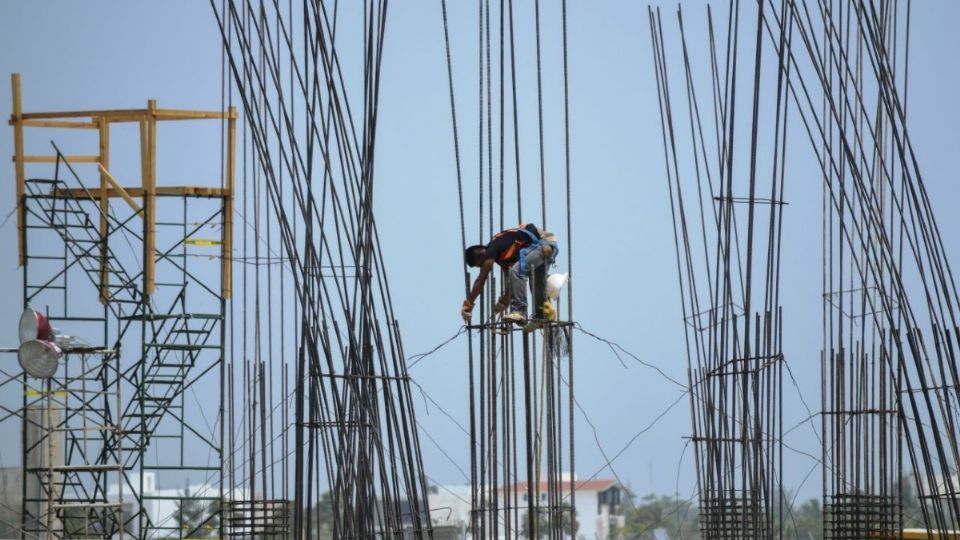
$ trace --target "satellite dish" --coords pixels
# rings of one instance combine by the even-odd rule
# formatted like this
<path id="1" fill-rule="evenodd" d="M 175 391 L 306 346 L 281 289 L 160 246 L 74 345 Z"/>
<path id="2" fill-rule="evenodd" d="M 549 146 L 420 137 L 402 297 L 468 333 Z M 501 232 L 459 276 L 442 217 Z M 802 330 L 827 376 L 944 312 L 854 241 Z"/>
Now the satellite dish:
<path id="1" fill-rule="evenodd" d="M 61 355 L 61 350 L 54 343 L 35 339 L 23 342 L 20 346 L 18 352 L 18 360 L 22 368 L 31 376 L 45 379 L 50 378 L 56 373 Z"/>
<path id="2" fill-rule="evenodd" d="M 51 341 L 54 337 L 54 331 L 46 317 L 39 312 L 28 307 L 24 311 L 21 316 L 19 324 L 19 336 L 21 345 L 31 340 Z"/>

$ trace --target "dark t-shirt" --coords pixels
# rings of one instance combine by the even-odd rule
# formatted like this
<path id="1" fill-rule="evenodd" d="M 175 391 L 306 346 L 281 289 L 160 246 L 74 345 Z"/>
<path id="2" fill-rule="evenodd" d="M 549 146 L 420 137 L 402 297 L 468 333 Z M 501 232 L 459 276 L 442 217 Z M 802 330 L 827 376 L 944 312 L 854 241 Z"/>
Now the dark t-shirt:
<path id="1" fill-rule="evenodd" d="M 487 245 L 485 253 L 486 259 L 492 259 L 497 260 L 503 252 L 507 250 L 515 242 L 520 241 L 522 246 L 532 241 L 529 235 L 522 231 L 514 229 L 505 231 L 501 234 L 491 239 Z M 516 251 L 507 261 L 497 261 L 501 264 L 507 266 L 514 263 L 518 260 L 519 250 Z M 534 224 L 526 224 L 525 229 L 531 232 L 535 238 L 540 238 L 537 229 Z"/>

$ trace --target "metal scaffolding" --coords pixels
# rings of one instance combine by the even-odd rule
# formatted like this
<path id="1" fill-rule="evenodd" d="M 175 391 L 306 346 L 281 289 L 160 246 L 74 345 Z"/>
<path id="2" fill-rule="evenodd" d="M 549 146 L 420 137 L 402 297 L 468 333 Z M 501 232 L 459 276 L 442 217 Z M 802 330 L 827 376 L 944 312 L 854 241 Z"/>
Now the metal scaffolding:
<path id="1" fill-rule="evenodd" d="M 236 113 L 161 109 L 151 100 L 144 109 L 28 113 L 22 111 L 20 77 L 12 76 L 17 206 L 20 260 L 23 271 L 23 304 L 45 312 L 50 321 L 93 345 L 67 348 L 58 370 L 45 389 L 29 376 L 21 375 L 25 392 L 21 412 L 9 418 L 23 419 L 24 493 L 21 524 L 23 537 L 44 532 L 52 536 L 128 534 L 137 538 L 188 537 L 197 530 L 219 531 L 222 499 L 225 315 L 231 288 L 232 191 Z M 199 186 L 161 186 L 157 179 L 157 124 L 185 120 L 220 120 L 226 140 L 226 154 L 218 157 L 224 177 Z M 140 186 L 122 186 L 111 170 L 111 128 L 119 124 L 132 124 L 139 128 Z M 66 155 L 55 145 L 47 155 L 28 154 L 24 147 L 28 132 L 41 129 L 62 135 L 65 129 L 94 137 L 99 152 L 88 155 Z M 156 476 L 180 482 L 200 475 L 205 489 L 169 494 L 157 488 Z M 182 515 L 196 504 L 205 509 L 201 523 L 186 523 Z M 37 402 L 59 413 L 32 420 Z M 40 462 L 33 456 L 43 438 L 51 456 Z M 33 424 L 48 434 L 33 441 Z M 36 484 L 39 498 L 27 493 Z"/>

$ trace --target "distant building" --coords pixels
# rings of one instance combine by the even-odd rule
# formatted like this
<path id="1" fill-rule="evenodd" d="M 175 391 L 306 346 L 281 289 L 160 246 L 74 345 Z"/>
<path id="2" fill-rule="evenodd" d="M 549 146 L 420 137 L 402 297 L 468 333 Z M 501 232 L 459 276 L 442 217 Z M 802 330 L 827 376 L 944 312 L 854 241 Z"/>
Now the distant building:
<path id="1" fill-rule="evenodd" d="M 615 538 L 616 530 L 624 526 L 625 520 L 623 503 L 626 497 L 626 490 L 614 480 L 604 479 L 595 479 L 576 483 L 575 505 L 578 527 L 575 538 L 586 540 L 604 540 Z M 471 497 L 471 485 L 432 485 L 427 492 L 433 527 L 454 527 L 461 531 L 461 538 L 465 538 L 470 525 Z M 498 489 L 503 494 L 516 493 L 521 512 L 527 504 L 527 483 L 522 482 Z M 541 482 L 540 491 L 541 504 L 547 504 L 547 482 Z M 561 489 L 568 493 L 570 488 L 569 475 L 561 484 Z"/>
<path id="2" fill-rule="evenodd" d="M 578 525 L 575 538 L 587 540 L 604 540 L 616 538 L 615 531 L 625 525 L 625 518 L 623 502 L 626 496 L 624 487 L 612 479 L 595 479 L 576 482 L 575 508 Z M 501 489 L 506 492 L 517 492 L 521 508 L 527 504 L 527 483 L 521 482 Z M 541 482 L 539 488 L 541 506 L 547 503 L 547 482 Z M 570 487 L 569 480 L 561 482 L 561 491 L 569 493 Z"/>
<path id="3" fill-rule="evenodd" d="M 20 537 L 19 532 L 14 525 L 19 525 L 21 518 L 21 508 L 23 497 L 23 486 L 22 482 L 23 470 L 19 467 L 0 467 L 0 538 Z"/>
<path id="4" fill-rule="evenodd" d="M 469 526 L 471 507 L 471 486 L 467 484 L 456 485 L 430 486 L 428 490 L 428 501 L 430 510 L 431 522 L 434 527 L 453 527 L 465 533 Z"/>
<path id="5" fill-rule="evenodd" d="M 219 487 L 207 483 L 195 484 L 188 483 L 181 487 L 161 489 L 158 485 L 156 472 L 145 472 L 143 476 L 143 496 L 142 507 L 152 526 L 161 528 L 156 537 L 164 537 L 169 533 L 179 526 L 179 498 L 188 492 L 194 497 L 220 497 Z M 134 514 L 136 501 L 135 495 L 140 489 L 140 476 L 135 473 L 128 473 L 129 482 L 123 485 L 122 499 L 124 504 L 124 516 L 127 518 Z M 120 500 L 120 486 L 116 484 L 109 484 L 107 494 L 108 499 L 112 501 Z M 246 490 L 236 490 L 232 495 L 228 492 L 223 493 L 226 499 L 242 500 L 246 498 Z M 137 526 L 135 522 L 127 530 L 133 533 L 137 533 Z M 213 501 L 201 501 L 206 505 Z"/>
<path id="6" fill-rule="evenodd" d="M 41 531 L 62 529 L 62 525 L 54 512 L 48 508 L 47 495 L 51 486 L 62 485 L 63 477 L 61 472 L 43 473 L 43 469 L 64 466 L 63 432 L 51 429 L 61 424 L 61 409 L 57 407 L 27 406 L 25 410 L 24 431 L 24 441 L 26 470 L 24 494 L 26 498 L 24 506 L 25 514 L 22 520 L 28 534 L 35 534 Z"/>

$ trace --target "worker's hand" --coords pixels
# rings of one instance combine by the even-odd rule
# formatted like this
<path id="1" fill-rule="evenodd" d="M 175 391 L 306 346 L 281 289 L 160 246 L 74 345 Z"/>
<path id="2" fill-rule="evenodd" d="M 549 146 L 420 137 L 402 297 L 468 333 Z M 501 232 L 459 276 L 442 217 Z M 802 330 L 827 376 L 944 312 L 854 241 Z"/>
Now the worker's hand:
<path id="1" fill-rule="evenodd" d="M 470 323 L 472 316 L 472 310 L 475 304 L 467 298 L 463 303 L 461 311 L 461 315 L 463 319 L 466 323 Z"/>

